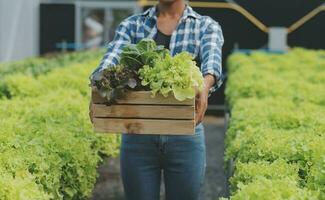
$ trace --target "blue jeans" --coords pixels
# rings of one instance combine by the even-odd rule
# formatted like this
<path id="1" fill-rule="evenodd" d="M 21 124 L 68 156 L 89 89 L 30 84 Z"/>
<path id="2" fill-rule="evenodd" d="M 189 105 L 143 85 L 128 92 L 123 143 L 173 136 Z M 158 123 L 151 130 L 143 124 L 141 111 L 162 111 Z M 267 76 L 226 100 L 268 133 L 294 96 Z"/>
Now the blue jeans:
<path id="1" fill-rule="evenodd" d="M 123 134 L 122 139 L 120 160 L 121 164 L 121 172 L 125 194 L 127 200 L 159 200 L 161 179 L 162 175 L 164 176 L 166 200 L 198 200 L 205 173 L 206 161 L 204 130 L 202 123 L 196 126 L 195 135 L 147 135 Z"/>

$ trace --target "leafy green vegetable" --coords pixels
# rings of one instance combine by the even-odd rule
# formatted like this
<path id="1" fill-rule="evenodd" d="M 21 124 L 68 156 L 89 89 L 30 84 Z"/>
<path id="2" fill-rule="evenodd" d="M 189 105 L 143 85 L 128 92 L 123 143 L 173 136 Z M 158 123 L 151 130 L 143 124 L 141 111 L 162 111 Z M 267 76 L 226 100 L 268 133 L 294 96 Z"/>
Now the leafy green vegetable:
<path id="1" fill-rule="evenodd" d="M 98 77 L 93 78 L 93 83 L 97 88 L 98 89 L 101 96 L 106 98 L 108 101 L 108 103 L 114 103 L 114 101 L 118 98 L 124 97 L 123 96 L 127 90 L 136 90 L 140 88 L 141 90 L 141 85 L 137 83 L 141 82 L 140 81 L 136 72 L 136 71 L 122 65 L 118 65 L 116 66 L 109 67 L 103 70 Z"/>
<path id="2" fill-rule="evenodd" d="M 99 136 L 94 133 L 88 115 L 88 108 L 90 95 L 87 83 L 89 74 L 100 57 L 99 56 L 88 61 L 62 68 L 56 68 L 45 74 L 37 76 L 18 74 L 7 75 L 3 81 L 7 86 L 12 98 L 0 100 L 0 152 L 0 199 L 17 200 L 46 200 L 50 199 L 61 200 L 87 200 L 91 194 L 97 177 L 97 166 L 104 156 L 115 156 L 118 152 L 121 137 L 117 135 L 103 135 Z"/>
<path id="3" fill-rule="evenodd" d="M 0 64 L 0 98 L 10 98 L 12 94 L 10 92 L 6 80 L 7 77 L 12 75 L 21 74 L 22 76 L 27 75 L 31 78 L 40 76 L 48 73 L 58 68 L 64 68 L 72 66 L 78 63 L 88 62 L 94 60 L 98 60 L 104 52 L 102 48 L 101 50 L 87 51 L 81 51 L 63 54 L 53 55 L 49 58 L 43 57 L 29 58 L 24 60 L 8 63 Z"/>
<path id="4" fill-rule="evenodd" d="M 287 178 L 281 179 L 270 180 L 260 176 L 257 180 L 246 185 L 240 184 L 238 192 L 234 195 L 230 197 L 230 200 L 261 200 L 259 199 L 268 200 L 318 200 L 317 192 L 313 192 L 308 190 L 304 188 L 303 189 L 298 187 L 296 182 Z"/>
<path id="5" fill-rule="evenodd" d="M 283 55 L 253 52 L 249 55 L 238 53 L 233 54 L 228 60 L 229 73 L 226 91 L 226 97 L 231 107 L 231 115 L 230 124 L 227 132 L 225 160 L 234 159 L 235 167 L 234 176 L 230 179 L 232 191 L 231 199 L 325 199 L 325 77 L 325 50 L 307 50 L 296 48 Z M 302 74 L 304 78 L 300 79 Z"/>
<path id="6" fill-rule="evenodd" d="M 122 51 L 120 59 L 120 64 L 131 68 L 137 70 L 143 66 L 146 65 L 153 66 L 154 62 L 154 60 L 164 56 L 169 53 L 163 46 L 157 46 L 154 40 L 150 39 L 142 39 L 139 43 L 135 44 L 130 44 L 125 46 Z"/>
<path id="7" fill-rule="evenodd" d="M 108 103 L 114 103 L 117 98 L 124 96 L 127 90 L 147 90 L 149 87 L 144 87 L 140 84 L 141 80 L 140 80 L 138 75 L 138 71 L 142 66 L 147 65 L 152 66 L 156 59 L 166 56 L 164 55 L 169 52 L 161 46 L 157 46 L 155 42 L 151 39 L 142 39 L 139 43 L 126 45 L 122 50 L 120 60 L 120 64 L 116 66 L 110 66 L 102 71 L 95 73 L 91 81 L 91 85 L 96 87 L 103 98 L 104 96 L 108 101 Z"/>
<path id="8" fill-rule="evenodd" d="M 92 86 L 96 86 L 102 96 L 106 98 L 110 104 L 117 98 L 123 96 L 127 90 L 151 90 L 153 94 L 160 93 L 165 96 L 168 96 L 171 92 L 178 100 L 182 101 L 188 98 L 193 99 L 195 96 L 195 89 L 201 90 L 203 87 L 203 77 L 198 67 L 197 67 L 190 54 L 185 52 L 179 54 L 174 57 L 171 57 L 168 50 L 163 48 L 163 46 L 157 46 L 155 42 L 151 39 L 143 39 L 138 43 L 125 46 L 121 53 L 120 64 L 116 66 L 111 66 L 104 70 L 95 74 L 92 81 Z"/>
<path id="9" fill-rule="evenodd" d="M 155 60 L 154 66 L 145 65 L 142 69 L 139 70 L 139 75 L 142 80 L 141 84 L 145 86 L 149 85 L 151 90 L 153 94 L 160 93 L 164 96 L 168 96 L 172 92 L 176 99 L 182 101 L 186 99 L 191 99 L 195 97 L 195 88 L 201 90 L 203 87 L 203 78 L 201 73 L 195 62 L 190 54 L 186 52 L 183 52 L 173 57 L 167 54 L 164 58 L 161 57 Z"/>

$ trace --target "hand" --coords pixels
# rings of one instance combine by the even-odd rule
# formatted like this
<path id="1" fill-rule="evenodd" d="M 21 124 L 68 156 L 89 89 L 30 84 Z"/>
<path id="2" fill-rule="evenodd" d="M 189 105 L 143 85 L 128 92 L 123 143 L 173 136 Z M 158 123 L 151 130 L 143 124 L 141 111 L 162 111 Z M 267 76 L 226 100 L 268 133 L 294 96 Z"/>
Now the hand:
<path id="1" fill-rule="evenodd" d="M 200 93 L 196 88 L 195 110 L 196 111 L 195 118 L 196 125 L 203 121 L 204 116 L 207 109 L 208 103 L 209 89 L 213 86 L 215 82 L 215 78 L 213 75 L 209 74 L 208 74 L 204 76 L 204 87 L 202 91 Z"/>
<path id="2" fill-rule="evenodd" d="M 92 101 L 90 101 L 89 108 L 89 117 L 92 124 L 93 122 L 93 112 L 92 105 Z"/>
<path id="3" fill-rule="evenodd" d="M 195 121 L 196 125 L 203 121 L 205 113 L 207 109 L 208 103 L 208 94 L 207 92 L 203 90 L 202 92 L 197 93 L 195 101 Z"/>

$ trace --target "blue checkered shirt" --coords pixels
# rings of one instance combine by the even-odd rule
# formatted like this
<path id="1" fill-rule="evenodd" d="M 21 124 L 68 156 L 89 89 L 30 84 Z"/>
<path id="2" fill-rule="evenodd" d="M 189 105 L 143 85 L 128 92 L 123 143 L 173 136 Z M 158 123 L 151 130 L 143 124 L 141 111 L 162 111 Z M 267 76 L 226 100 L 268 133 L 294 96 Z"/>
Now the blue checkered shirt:
<path id="1" fill-rule="evenodd" d="M 186 6 L 180 21 L 175 30 L 172 34 L 169 47 L 171 55 L 173 56 L 183 51 L 189 52 L 194 58 L 198 57 L 201 63 L 201 71 L 203 75 L 210 74 L 214 76 L 218 80 L 213 88 L 211 88 L 210 92 L 215 91 L 222 84 L 222 80 L 221 76 L 222 72 L 222 47 L 224 40 L 221 28 L 219 24 L 211 18 L 207 16 L 202 16 L 195 12 L 190 6 Z M 157 7 L 152 7 L 143 13 L 134 15 L 121 22 L 116 31 L 114 39 L 109 43 L 107 51 L 100 64 L 91 76 L 96 73 L 101 71 L 109 66 L 118 64 L 119 60 L 119 56 L 123 48 L 126 44 L 139 42 L 142 38 L 154 38 L 157 33 Z"/>

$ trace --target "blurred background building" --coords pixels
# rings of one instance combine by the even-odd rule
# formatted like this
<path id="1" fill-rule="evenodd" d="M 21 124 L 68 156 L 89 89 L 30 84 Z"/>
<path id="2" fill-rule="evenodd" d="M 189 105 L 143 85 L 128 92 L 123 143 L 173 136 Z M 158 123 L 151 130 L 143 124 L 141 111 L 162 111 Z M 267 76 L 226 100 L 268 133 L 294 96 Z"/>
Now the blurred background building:
<path id="1" fill-rule="evenodd" d="M 112 38 L 115 28 L 122 19 L 142 10 L 136 1 L 86 1 L 64 0 L 0 0 L 0 61 L 11 61 L 20 59 L 31 56 L 35 56 L 58 51 L 66 51 L 76 50 L 84 48 L 93 48 L 101 46 Z"/>

